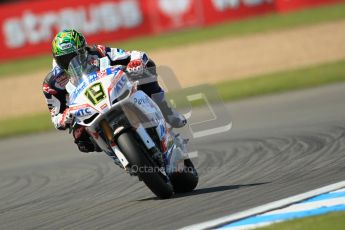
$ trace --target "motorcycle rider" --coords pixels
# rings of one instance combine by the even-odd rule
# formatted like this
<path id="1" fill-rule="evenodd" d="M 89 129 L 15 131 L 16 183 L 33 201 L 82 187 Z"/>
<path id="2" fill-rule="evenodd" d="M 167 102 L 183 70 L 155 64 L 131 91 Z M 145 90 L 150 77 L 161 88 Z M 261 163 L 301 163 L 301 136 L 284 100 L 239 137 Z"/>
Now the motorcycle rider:
<path id="1" fill-rule="evenodd" d="M 143 91 L 155 101 L 160 108 L 166 120 L 172 127 L 177 128 L 182 127 L 186 124 L 186 120 L 183 115 L 179 113 L 168 105 L 164 97 L 164 92 L 158 84 L 155 64 L 148 56 L 145 52 L 135 51 L 127 51 L 117 48 L 112 48 L 101 45 L 88 46 L 84 37 L 81 33 L 73 29 L 65 29 L 56 34 L 52 42 L 53 65 L 51 73 L 48 74 L 43 83 L 43 91 L 51 116 L 52 121 L 56 129 L 60 130 L 64 130 L 70 127 L 73 119 L 70 115 L 68 104 L 68 93 L 65 88 L 69 78 L 67 70 L 70 62 L 76 55 L 84 56 L 86 60 L 96 61 L 103 57 L 107 57 L 112 65 L 122 65 L 126 66 L 126 71 L 130 78 L 136 78 L 139 82 L 138 89 Z M 76 125 L 73 129 L 73 133 L 74 141 L 77 145 L 80 151 L 85 152 L 102 151 L 91 140 L 89 134 L 86 132 L 85 127 Z M 144 71 L 150 73 L 151 77 L 144 77 Z"/>

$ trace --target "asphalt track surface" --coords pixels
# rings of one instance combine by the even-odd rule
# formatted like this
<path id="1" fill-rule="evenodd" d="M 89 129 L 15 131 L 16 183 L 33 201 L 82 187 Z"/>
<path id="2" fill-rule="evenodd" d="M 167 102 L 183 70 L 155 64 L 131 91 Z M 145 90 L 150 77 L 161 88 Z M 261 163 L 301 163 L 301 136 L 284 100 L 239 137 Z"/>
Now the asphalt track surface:
<path id="1" fill-rule="evenodd" d="M 228 133 L 196 140 L 199 151 L 197 165 L 200 175 L 200 182 L 195 192 L 177 196 L 168 200 L 158 200 L 144 185 L 115 166 L 102 154 L 85 154 L 79 153 L 69 137 L 64 133 L 54 132 L 46 134 L 4 140 L 0 142 L 0 229 L 173 229 L 234 213 L 240 211 L 340 181 L 345 179 L 345 84 L 328 86 L 297 92 L 287 93 L 275 96 L 265 96 L 232 103 L 227 105 L 233 120 L 233 129 Z"/>

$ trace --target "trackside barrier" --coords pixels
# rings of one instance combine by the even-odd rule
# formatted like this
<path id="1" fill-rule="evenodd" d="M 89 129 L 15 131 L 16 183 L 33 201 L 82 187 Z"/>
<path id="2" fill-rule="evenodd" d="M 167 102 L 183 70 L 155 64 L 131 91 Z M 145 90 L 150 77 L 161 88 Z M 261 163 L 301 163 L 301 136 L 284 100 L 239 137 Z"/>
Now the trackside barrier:
<path id="1" fill-rule="evenodd" d="M 248 17 L 256 16 L 272 12 L 284 12 L 309 7 L 332 3 L 345 2 L 345 0 L 173 0 L 85 0 L 81 1 L 59 0 L 36 0 L 13 3 L 2 4 L 0 8 L 0 61 L 49 53 L 51 40 L 56 32 L 64 28 L 75 28 L 84 33 L 89 43 L 102 43 L 112 41 L 117 41 L 140 36 L 144 36 L 193 27 L 200 27 L 212 25 L 227 21 L 236 20 Z"/>

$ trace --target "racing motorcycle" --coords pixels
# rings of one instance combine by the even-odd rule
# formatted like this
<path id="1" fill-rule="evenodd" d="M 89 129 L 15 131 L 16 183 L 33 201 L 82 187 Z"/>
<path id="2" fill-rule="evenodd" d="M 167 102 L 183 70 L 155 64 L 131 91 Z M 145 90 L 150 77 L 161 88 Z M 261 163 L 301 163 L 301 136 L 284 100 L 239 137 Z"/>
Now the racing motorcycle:
<path id="1" fill-rule="evenodd" d="M 111 66 L 107 57 L 99 59 L 98 65 L 83 63 L 80 56 L 76 56 L 70 63 L 69 67 L 70 81 L 65 87 L 69 94 L 69 107 L 76 124 L 85 126 L 92 139 L 105 153 L 118 162 L 118 165 L 131 175 L 136 176 L 158 197 L 163 199 L 170 198 L 174 193 L 187 192 L 193 191 L 198 182 L 198 174 L 186 151 L 186 140 L 175 134 L 166 122 L 157 104 L 148 96 L 144 92 L 137 89 L 138 82 L 131 81 L 123 65 Z"/>

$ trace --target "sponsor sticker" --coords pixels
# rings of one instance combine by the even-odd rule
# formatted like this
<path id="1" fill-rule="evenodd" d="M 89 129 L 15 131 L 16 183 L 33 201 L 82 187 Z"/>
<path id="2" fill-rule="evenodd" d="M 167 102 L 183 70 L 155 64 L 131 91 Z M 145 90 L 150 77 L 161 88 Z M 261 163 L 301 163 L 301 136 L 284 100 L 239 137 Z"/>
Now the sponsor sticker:
<path id="1" fill-rule="evenodd" d="M 108 106 L 106 103 L 102 105 L 99 107 L 103 110 L 107 108 Z"/>
<path id="2" fill-rule="evenodd" d="M 87 107 L 89 108 L 81 109 L 77 110 L 74 114 L 75 116 L 80 117 L 88 116 L 92 114 L 91 109 L 92 108 Z"/>
<path id="3" fill-rule="evenodd" d="M 62 50 L 65 50 L 71 48 L 73 45 L 70 43 L 66 43 L 68 44 L 61 44 L 60 46 Z"/>

